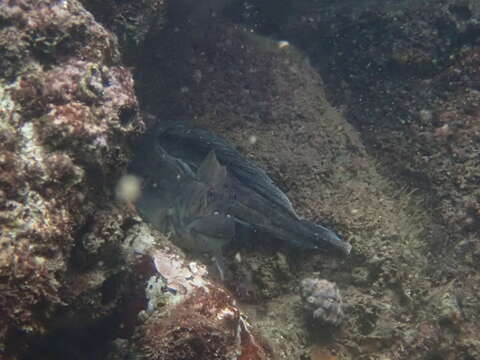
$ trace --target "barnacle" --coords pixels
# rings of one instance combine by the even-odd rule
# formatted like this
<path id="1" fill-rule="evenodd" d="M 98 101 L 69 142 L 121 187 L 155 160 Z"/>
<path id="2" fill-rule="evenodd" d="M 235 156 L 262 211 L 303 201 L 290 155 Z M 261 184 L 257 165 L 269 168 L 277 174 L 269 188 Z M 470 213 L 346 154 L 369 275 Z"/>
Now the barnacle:
<path id="1" fill-rule="evenodd" d="M 105 73 L 106 71 L 103 67 L 95 63 L 91 63 L 86 67 L 86 71 L 84 75 L 81 79 L 79 83 L 79 89 L 82 95 L 88 100 L 93 101 L 98 98 L 104 96 L 104 91 L 105 83 L 109 84 L 108 83 Z"/>

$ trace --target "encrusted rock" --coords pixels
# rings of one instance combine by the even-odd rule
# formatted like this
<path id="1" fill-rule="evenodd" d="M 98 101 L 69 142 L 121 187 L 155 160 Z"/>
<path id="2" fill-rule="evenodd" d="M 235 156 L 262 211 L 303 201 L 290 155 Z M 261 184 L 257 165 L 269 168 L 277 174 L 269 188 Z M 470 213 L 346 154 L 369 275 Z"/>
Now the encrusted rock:
<path id="1" fill-rule="evenodd" d="M 204 266 L 195 262 L 187 263 L 174 247 L 159 247 L 153 243 L 154 239 L 145 224 L 133 228 L 125 241 L 124 254 L 138 269 L 137 273 L 144 272 L 147 268 L 150 273 L 144 287 L 137 289 L 138 293 L 131 301 L 136 302 L 136 298 L 146 298 L 145 307 L 138 312 L 143 323 L 135 328 L 131 351 L 133 355 L 139 355 L 151 360 L 188 359 L 218 359 L 261 360 L 272 359 L 273 355 L 270 348 L 259 335 L 255 333 L 238 307 L 230 292 L 220 285 L 211 281 Z M 150 263 L 153 267 L 145 266 L 145 262 Z"/>
<path id="2" fill-rule="evenodd" d="M 336 284 L 325 279 L 307 278 L 301 281 L 301 294 L 304 301 L 304 306 L 307 311 L 310 312 L 314 320 L 330 325 L 337 326 L 342 322 L 344 317 L 343 308 L 343 304 L 339 289 Z"/>
<path id="3" fill-rule="evenodd" d="M 38 336 L 46 332 L 57 311 L 67 305 L 73 310 L 81 297 L 77 295 L 99 288 L 110 275 L 95 267 L 96 259 L 88 264 L 88 273 L 74 274 L 72 268 L 85 270 L 85 265 L 77 254 L 84 250 L 76 240 L 89 228 L 87 222 L 92 222 L 94 210 L 107 202 L 109 197 L 104 190 L 113 186 L 117 173 L 122 171 L 128 159 L 127 138 L 141 131 L 143 122 L 139 116 L 130 71 L 122 65 L 115 37 L 98 23 L 76 0 L 63 1 L 47 0 L 31 1 L 14 0 L 0 2 L 0 98 L 0 279 L 0 358 L 18 358 L 29 348 L 29 337 Z M 89 296 L 89 311 L 82 312 L 91 317 L 98 316 L 99 308 L 110 309 L 112 304 L 92 301 L 93 296 Z M 104 238 L 114 242 L 120 238 L 108 236 L 109 223 L 117 221 L 107 214 L 95 224 L 104 231 Z M 119 223 L 129 216 L 123 211 Z"/>
<path id="4" fill-rule="evenodd" d="M 148 34 L 162 29 L 166 21 L 167 0 L 144 0 L 119 2 L 114 0 L 81 0 L 85 7 L 94 14 L 98 20 L 118 36 L 120 46 L 124 55 L 128 57 L 135 57 Z"/>

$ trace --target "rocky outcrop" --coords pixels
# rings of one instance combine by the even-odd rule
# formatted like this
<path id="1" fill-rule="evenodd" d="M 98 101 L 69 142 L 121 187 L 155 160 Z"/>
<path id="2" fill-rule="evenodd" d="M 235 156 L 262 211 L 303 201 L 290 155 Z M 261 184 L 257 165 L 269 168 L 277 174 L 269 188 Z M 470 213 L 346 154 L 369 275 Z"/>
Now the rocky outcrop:
<path id="1" fill-rule="evenodd" d="M 0 46 L 2 54 L 0 88 L 1 110 L 0 117 L 1 136 L 0 175 L 1 213 L 0 298 L 0 341 L 3 351 L 21 353 L 24 342 L 14 340 L 19 332 L 28 338 L 45 333 L 56 312 L 73 304 L 67 284 L 73 275 L 71 271 L 74 250 L 81 247 L 78 241 L 83 228 L 98 211 L 100 204 L 110 198 L 104 188 L 112 185 L 128 160 L 127 139 L 140 132 L 143 126 L 140 118 L 131 74 L 121 63 L 115 37 L 97 23 L 89 13 L 76 1 L 7 1 L 0 4 Z M 86 289 L 101 285 L 89 282 Z M 14 343 L 15 349 L 9 348 L 10 341 Z"/>
<path id="2" fill-rule="evenodd" d="M 318 9 L 318 2 L 235 2 L 209 1 L 205 9 L 188 0 L 174 3 L 166 16 L 164 1 L 119 2 L 82 1 L 94 17 L 76 1 L 8 1 L 0 4 L 0 339 L 2 359 L 60 358 L 173 359 L 179 353 L 187 359 L 212 358 L 267 359 L 277 355 L 284 359 L 387 358 L 478 358 L 478 266 L 476 177 L 476 7 L 473 2 L 433 1 L 418 6 L 409 1 L 395 2 L 388 11 L 367 10 L 376 1 L 341 2 Z M 313 252 L 296 252 L 260 234 L 226 248 L 225 285 L 214 282 L 198 257 L 187 258 L 166 237 L 151 230 L 139 216 L 126 195 L 116 199 L 118 179 L 125 173 L 135 141 L 151 124 L 180 120 L 217 132 L 268 173 L 291 200 L 301 216 L 334 228 L 354 246 L 349 258 L 336 258 Z M 337 329 L 314 325 L 303 310 L 300 281 L 313 275 L 336 283 L 342 295 L 344 320 Z M 258 31 L 276 35 L 280 41 L 259 35 Z M 325 88 L 332 101 L 342 112 L 335 110 L 326 99 Z M 135 82 L 124 61 L 133 66 Z M 418 186 L 422 197 L 410 191 Z"/>

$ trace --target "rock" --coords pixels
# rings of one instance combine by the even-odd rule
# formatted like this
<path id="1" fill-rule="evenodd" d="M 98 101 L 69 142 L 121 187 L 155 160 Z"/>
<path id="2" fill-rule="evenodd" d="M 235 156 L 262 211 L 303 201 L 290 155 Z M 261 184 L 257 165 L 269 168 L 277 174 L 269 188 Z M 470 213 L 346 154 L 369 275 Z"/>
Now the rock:
<path id="1" fill-rule="evenodd" d="M 76 236 L 88 230 L 87 219 L 107 202 L 108 195 L 103 188 L 111 186 L 117 174 L 123 170 L 128 158 L 127 139 L 141 131 L 143 123 L 138 114 L 131 73 L 121 63 L 115 37 L 96 22 L 78 1 L 32 1 L 15 0 L 0 2 L 0 52 L 5 55 L 0 62 L 0 212 L 0 279 L 0 358 L 17 356 L 28 349 L 28 338 L 45 333 L 56 312 L 69 304 L 73 309 L 79 298 L 70 298 L 70 294 L 95 289 L 102 285 L 97 280 L 107 278 L 96 269 L 91 269 L 96 281 L 89 281 L 86 274 L 79 275 L 78 289 L 72 289 L 75 276 L 71 270 Z M 109 307 L 93 301 L 95 304 L 87 313 L 93 317 Z M 128 216 L 123 211 L 120 222 Z"/>
<path id="2" fill-rule="evenodd" d="M 147 282 L 137 297 L 145 297 L 147 301 L 146 308 L 141 313 L 144 320 L 135 330 L 132 343 L 132 353 L 152 360 L 183 359 L 225 359 L 264 360 L 273 358 L 272 351 L 265 341 L 253 330 L 240 310 L 230 292 L 220 285 L 210 280 L 206 268 L 197 262 L 187 263 L 173 246 L 160 248 L 151 242 L 151 236 L 145 226 L 141 225 L 132 230 L 126 243 L 124 254 L 135 262 L 139 269 L 144 268 L 143 261 L 151 262 L 154 266 Z"/>
<path id="3" fill-rule="evenodd" d="M 301 281 L 301 293 L 304 303 L 304 307 L 311 315 L 314 320 L 326 324 L 336 326 L 340 325 L 344 317 L 343 308 L 343 304 L 339 289 L 336 284 L 324 279 L 311 278 L 307 278 Z"/>

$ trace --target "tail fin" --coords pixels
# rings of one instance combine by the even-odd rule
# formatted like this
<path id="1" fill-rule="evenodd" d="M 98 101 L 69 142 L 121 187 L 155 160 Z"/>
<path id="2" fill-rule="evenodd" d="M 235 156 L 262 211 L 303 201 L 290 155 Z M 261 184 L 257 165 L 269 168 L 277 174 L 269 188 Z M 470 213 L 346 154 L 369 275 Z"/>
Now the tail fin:
<path id="1" fill-rule="evenodd" d="M 323 249 L 327 250 L 332 249 L 337 250 L 349 256 L 352 246 L 339 237 L 336 233 L 329 229 L 320 225 L 304 219 L 300 219 L 300 223 L 308 229 L 312 235 L 312 240 L 305 244 L 307 247 L 310 246 L 314 248 Z"/>

